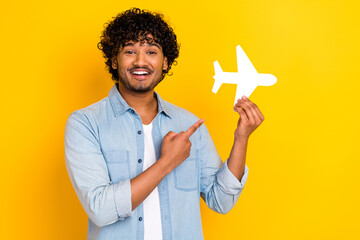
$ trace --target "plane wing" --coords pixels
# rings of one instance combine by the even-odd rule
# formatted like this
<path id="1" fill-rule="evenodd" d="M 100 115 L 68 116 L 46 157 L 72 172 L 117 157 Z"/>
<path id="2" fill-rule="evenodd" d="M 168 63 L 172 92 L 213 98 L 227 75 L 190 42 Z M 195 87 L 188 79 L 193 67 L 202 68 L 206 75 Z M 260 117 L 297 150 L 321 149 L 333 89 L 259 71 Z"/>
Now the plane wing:
<path id="1" fill-rule="evenodd" d="M 246 54 L 240 46 L 239 44 L 238 46 L 236 46 L 237 59 L 238 73 L 243 74 L 241 73 L 252 74 L 257 74 L 257 72 L 255 68 L 249 59 Z"/>

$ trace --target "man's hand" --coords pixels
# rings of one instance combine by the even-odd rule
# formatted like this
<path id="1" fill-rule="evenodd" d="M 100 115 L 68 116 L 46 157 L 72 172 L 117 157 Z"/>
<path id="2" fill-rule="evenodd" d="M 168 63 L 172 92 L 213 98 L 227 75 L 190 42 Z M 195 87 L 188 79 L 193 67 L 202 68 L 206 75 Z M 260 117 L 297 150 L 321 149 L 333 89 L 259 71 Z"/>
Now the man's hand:
<path id="1" fill-rule="evenodd" d="M 170 131 L 163 139 L 161 150 L 161 156 L 159 160 L 166 165 L 170 172 L 183 162 L 190 155 L 191 143 L 189 139 L 192 134 L 199 128 L 204 121 L 203 119 L 199 120 L 184 132 L 177 133 Z"/>
<path id="2" fill-rule="evenodd" d="M 238 99 L 237 102 L 234 107 L 234 110 L 238 112 L 240 116 L 240 118 L 238 121 L 237 127 L 235 131 L 235 140 L 248 139 L 251 133 L 264 121 L 264 117 L 256 105 L 243 95 L 242 99 Z"/>

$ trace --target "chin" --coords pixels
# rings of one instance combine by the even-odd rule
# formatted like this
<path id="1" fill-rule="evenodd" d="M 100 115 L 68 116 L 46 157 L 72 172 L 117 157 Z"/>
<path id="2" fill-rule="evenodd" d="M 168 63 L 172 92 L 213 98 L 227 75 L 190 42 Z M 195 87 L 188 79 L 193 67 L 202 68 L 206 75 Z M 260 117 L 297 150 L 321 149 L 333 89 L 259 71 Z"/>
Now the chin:
<path id="1" fill-rule="evenodd" d="M 143 93 L 148 92 L 152 90 L 157 86 L 160 81 L 161 80 L 154 82 L 154 81 L 150 83 L 145 85 L 146 84 L 135 82 L 135 84 L 130 83 L 132 82 L 127 82 L 123 81 L 120 77 L 120 83 L 127 89 L 131 91 L 136 92 Z"/>
<path id="2" fill-rule="evenodd" d="M 129 86 L 129 89 L 136 92 L 147 92 L 153 90 L 156 85 L 155 86 L 151 85 L 149 86 Z"/>
<path id="3" fill-rule="evenodd" d="M 144 93 L 152 90 L 154 88 L 134 88 L 131 90 L 138 92 L 143 92 Z"/>
<path id="4" fill-rule="evenodd" d="M 153 83 L 147 86 L 130 86 L 130 89 L 134 90 L 132 91 L 143 92 L 147 92 L 152 90 L 158 85 L 159 81 L 154 84 L 155 83 Z"/>

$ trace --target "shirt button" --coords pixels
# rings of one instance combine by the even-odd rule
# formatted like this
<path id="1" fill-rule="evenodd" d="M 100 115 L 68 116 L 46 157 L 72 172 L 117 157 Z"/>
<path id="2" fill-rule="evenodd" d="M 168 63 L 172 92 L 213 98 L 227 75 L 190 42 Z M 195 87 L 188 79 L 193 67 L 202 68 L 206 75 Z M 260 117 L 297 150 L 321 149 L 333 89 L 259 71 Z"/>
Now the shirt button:
<path id="1" fill-rule="evenodd" d="M 138 163 L 141 163 L 142 161 L 142 159 L 138 159 Z"/>
<path id="2" fill-rule="evenodd" d="M 141 130 L 139 130 L 138 132 L 139 136 L 141 134 Z"/>
<path id="3" fill-rule="evenodd" d="M 142 217 L 139 217 L 139 221 L 142 221 Z"/>
<path id="4" fill-rule="evenodd" d="M 134 114 L 136 112 L 132 109 L 131 108 L 131 113 Z"/>

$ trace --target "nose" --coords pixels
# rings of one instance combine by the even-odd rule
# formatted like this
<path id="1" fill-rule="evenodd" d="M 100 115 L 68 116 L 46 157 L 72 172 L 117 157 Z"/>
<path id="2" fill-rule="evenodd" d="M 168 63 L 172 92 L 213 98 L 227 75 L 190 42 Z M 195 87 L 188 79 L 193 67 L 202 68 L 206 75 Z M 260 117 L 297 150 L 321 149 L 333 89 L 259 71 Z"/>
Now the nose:
<path id="1" fill-rule="evenodd" d="M 142 52 L 138 52 L 140 53 L 136 54 L 136 57 L 134 61 L 134 65 L 137 66 L 142 66 L 146 65 L 146 57 L 144 53 Z"/>

